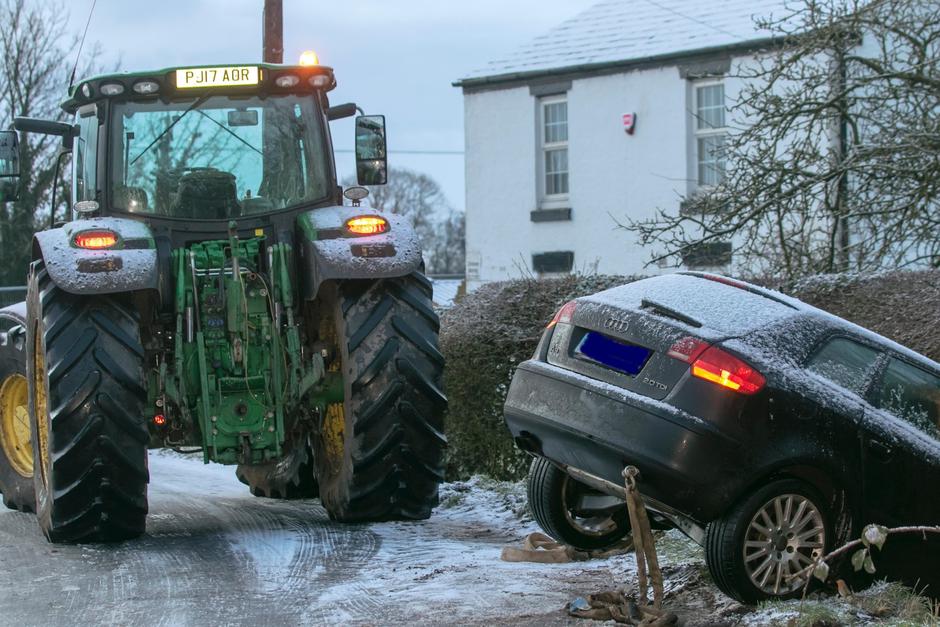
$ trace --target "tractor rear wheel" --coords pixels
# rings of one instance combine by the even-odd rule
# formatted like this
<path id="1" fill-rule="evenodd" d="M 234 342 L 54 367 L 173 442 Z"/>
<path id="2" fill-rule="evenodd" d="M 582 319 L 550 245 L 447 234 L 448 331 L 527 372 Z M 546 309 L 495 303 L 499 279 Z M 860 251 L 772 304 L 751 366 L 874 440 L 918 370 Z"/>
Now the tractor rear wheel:
<path id="1" fill-rule="evenodd" d="M 51 542 L 119 541 L 143 534 L 147 510 L 147 486 L 149 478 L 147 462 L 148 430 L 143 418 L 143 351 L 139 337 L 138 313 L 119 295 L 78 296 L 61 291 L 51 280 L 42 262 L 33 262 L 28 286 L 27 359 L 37 513 L 41 529 Z"/>
<path id="2" fill-rule="evenodd" d="M 312 454 L 306 434 L 292 441 L 285 442 L 284 454 L 280 460 L 254 465 L 238 465 L 236 472 L 237 479 L 249 486 L 250 491 L 254 496 L 281 499 L 294 499 L 315 498 L 318 494 L 318 487 L 314 474 Z"/>
<path id="3" fill-rule="evenodd" d="M 29 512 L 35 511 L 35 500 L 33 473 L 33 458 L 28 409 L 28 390 L 26 366 L 26 335 L 24 326 L 16 325 L 5 332 L 0 332 L 0 490 L 3 502 L 8 508 Z"/>
<path id="4" fill-rule="evenodd" d="M 314 448 L 321 500 L 331 519 L 341 521 L 427 519 L 438 502 L 438 487 L 444 477 L 443 452 L 447 442 L 443 432 L 443 415 L 447 402 L 441 388 L 444 359 L 438 348 L 439 320 L 431 305 L 431 283 L 420 273 L 404 277 L 374 281 L 343 281 L 326 297 L 332 308 L 332 330 L 337 341 L 345 391 L 345 402 L 330 405 L 322 419 Z"/>

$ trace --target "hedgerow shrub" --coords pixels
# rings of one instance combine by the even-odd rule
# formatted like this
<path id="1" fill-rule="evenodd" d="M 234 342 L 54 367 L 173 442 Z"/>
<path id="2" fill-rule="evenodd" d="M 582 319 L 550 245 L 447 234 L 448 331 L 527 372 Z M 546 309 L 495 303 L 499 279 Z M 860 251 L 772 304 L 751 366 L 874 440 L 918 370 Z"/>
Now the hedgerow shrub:
<path id="1" fill-rule="evenodd" d="M 569 300 L 641 278 L 616 276 L 571 276 L 557 279 L 539 281 L 528 279 L 489 284 L 466 296 L 442 316 L 441 345 L 446 358 L 445 385 L 449 400 L 446 428 L 450 444 L 447 471 L 449 480 L 480 473 L 499 479 L 517 479 L 525 475 L 529 462 L 528 456 L 517 450 L 503 421 L 503 405 L 514 370 L 519 363 L 531 357 L 544 327 L 561 305 Z M 827 275 L 805 280 L 792 285 L 768 284 L 820 308 L 859 324 L 939 361 L 940 353 L 940 269 L 920 272 L 892 272 L 873 276 Z"/>

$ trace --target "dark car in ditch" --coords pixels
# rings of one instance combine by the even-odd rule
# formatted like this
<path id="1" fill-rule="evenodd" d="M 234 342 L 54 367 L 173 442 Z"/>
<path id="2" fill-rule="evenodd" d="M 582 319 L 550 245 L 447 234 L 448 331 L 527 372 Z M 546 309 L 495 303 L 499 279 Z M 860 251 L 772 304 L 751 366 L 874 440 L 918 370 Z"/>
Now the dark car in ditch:
<path id="1" fill-rule="evenodd" d="M 869 522 L 890 526 L 940 523 L 940 364 L 883 337 L 777 292 L 718 275 L 684 272 L 641 280 L 566 303 L 546 328 L 534 356 L 516 369 L 505 406 L 505 420 L 519 448 L 534 455 L 528 486 L 530 509 L 543 530 L 566 543 L 585 549 L 611 545 L 630 531 L 623 500 L 622 469 L 632 464 L 641 471 L 641 487 L 653 524 L 676 527 L 704 546 L 709 571 L 721 590 L 744 603 L 799 594 L 806 580 L 800 576 L 815 559 L 852 538 Z M 938 546 L 922 538 L 907 538 L 928 576 L 940 561 Z M 892 536 L 883 557 L 906 544 Z"/>

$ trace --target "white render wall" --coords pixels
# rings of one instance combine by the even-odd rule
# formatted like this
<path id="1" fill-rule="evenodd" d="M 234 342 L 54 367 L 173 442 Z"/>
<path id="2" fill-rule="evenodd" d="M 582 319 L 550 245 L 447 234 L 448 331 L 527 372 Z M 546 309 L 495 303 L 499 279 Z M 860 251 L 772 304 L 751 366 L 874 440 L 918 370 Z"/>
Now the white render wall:
<path id="1" fill-rule="evenodd" d="M 652 250 L 637 245 L 632 234 L 616 227 L 615 219 L 653 217 L 657 208 L 677 212 L 680 199 L 695 188 L 689 181 L 692 149 L 691 82 L 680 77 L 676 65 L 574 80 L 567 94 L 571 221 L 532 223 L 529 213 L 538 208 L 537 183 L 541 153 L 537 123 L 538 100 L 526 86 L 465 94 L 467 243 L 468 279 L 470 284 L 532 275 L 532 253 L 574 251 L 574 272 L 614 274 L 652 274 L 669 270 L 648 265 Z M 622 126 L 622 113 L 637 113 L 635 134 L 627 135 Z M 725 78 L 725 96 L 731 101 L 739 89 L 734 80 Z"/>

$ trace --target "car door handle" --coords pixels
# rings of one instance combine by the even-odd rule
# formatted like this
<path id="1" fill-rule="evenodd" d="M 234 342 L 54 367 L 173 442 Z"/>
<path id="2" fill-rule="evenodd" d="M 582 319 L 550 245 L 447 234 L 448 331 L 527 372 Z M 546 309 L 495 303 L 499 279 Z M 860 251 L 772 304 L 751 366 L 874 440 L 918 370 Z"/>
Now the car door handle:
<path id="1" fill-rule="evenodd" d="M 870 449 L 873 458 L 883 461 L 889 460 L 892 456 L 893 451 L 892 448 L 878 441 L 872 440 L 869 443 L 869 451 Z"/>

